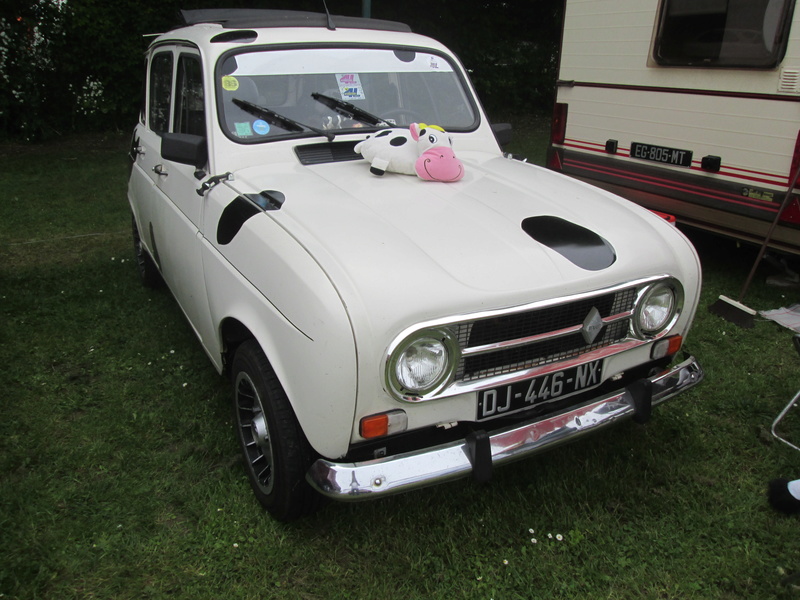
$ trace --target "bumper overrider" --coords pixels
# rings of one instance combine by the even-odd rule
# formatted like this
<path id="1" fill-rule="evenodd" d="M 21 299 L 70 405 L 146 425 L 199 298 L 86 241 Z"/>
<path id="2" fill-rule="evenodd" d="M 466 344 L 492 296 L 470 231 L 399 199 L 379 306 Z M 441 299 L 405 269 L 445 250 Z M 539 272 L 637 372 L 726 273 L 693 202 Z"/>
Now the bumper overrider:
<path id="1" fill-rule="evenodd" d="M 436 484 L 472 474 L 477 480 L 487 480 L 491 475 L 492 467 L 547 450 L 628 418 L 643 422 L 650 417 L 650 408 L 697 384 L 703 379 L 704 373 L 694 357 L 690 356 L 668 370 L 558 414 L 535 419 L 487 434 L 483 431 L 474 432 L 464 439 L 433 447 L 383 458 L 354 463 L 336 463 L 320 458 L 311 466 L 306 477 L 311 486 L 324 495 L 339 501 L 353 501 L 366 500 Z"/>

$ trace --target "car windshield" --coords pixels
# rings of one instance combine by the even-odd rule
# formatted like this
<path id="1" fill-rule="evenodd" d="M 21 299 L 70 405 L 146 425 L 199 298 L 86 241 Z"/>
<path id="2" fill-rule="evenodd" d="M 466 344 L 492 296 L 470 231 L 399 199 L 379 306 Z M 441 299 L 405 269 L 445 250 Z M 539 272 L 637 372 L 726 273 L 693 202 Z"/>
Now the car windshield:
<path id="1" fill-rule="evenodd" d="M 348 104 L 389 124 L 404 127 L 416 122 L 437 125 L 449 131 L 468 131 L 477 125 L 476 108 L 458 72 L 446 58 L 437 54 L 408 50 L 364 48 L 310 48 L 277 50 L 259 49 L 230 54 L 220 60 L 216 76 L 218 110 L 222 128 L 232 139 L 244 143 L 255 143 L 285 136 L 313 135 L 321 130 L 334 134 L 386 127 L 385 123 L 376 124 L 357 111 L 347 110 Z M 270 118 L 270 112 L 286 119 Z M 268 109 L 260 112 L 253 107 Z M 289 121 L 303 126 L 290 125 Z"/>

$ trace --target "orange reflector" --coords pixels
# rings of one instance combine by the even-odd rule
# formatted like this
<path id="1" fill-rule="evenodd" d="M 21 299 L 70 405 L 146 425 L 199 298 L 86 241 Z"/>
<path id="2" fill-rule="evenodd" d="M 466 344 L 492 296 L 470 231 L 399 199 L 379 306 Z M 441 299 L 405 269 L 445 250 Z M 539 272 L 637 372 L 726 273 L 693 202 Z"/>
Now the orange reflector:
<path id="1" fill-rule="evenodd" d="M 389 420 L 388 414 L 380 414 L 363 418 L 360 423 L 360 433 L 363 438 L 368 439 L 384 436 L 388 434 Z"/>
<path id="2" fill-rule="evenodd" d="M 563 171 L 563 149 L 550 147 L 548 151 L 547 160 L 547 167 L 552 170 L 559 171 Z"/>
<path id="3" fill-rule="evenodd" d="M 360 422 L 359 432 L 362 438 L 371 439 L 406 431 L 408 426 L 408 419 L 404 410 L 396 409 L 384 413 L 363 417 Z"/>
<path id="4" fill-rule="evenodd" d="M 649 211 L 659 216 L 665 220 L 669 223 L 674 225 L 676 222 L 676 217 L 673 215 L 653 210 Z"/>
<path id="5" fill-rule="evenodd" d="M 682 336 L 676 335 L 660 340 L 654 344 L 651 351 L 651 359 L 658 359 L 673 355 L 681 349 L 682 345 Z"/>
<path id="6" fill-rule="evenodd" d="M 681 349 L 682 345 L 682 336 L 676 335 L 668 338 L 669 344 L 667 354 L 670 355 L 677 353 Z"/>

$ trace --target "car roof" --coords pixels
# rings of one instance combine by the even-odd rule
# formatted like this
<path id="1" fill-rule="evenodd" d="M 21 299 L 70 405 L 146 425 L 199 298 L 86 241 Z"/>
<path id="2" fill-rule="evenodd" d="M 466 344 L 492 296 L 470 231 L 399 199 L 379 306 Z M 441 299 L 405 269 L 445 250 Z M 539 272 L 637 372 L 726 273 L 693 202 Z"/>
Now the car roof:
<path id="1" fill-rule="evenodd" d="M 226 29 L 287 27 L 324 27 L 328 29 L 344 28 L 378 30 L 402 32 L 412 32 L 411 28 L 403 23 L 392 21 L 301 11 L 262 9 L 199 9 L 195 10 L 181 10 L 181 17 L 183 21 L 178 27 L 212 23 L 219 24 Z"/>

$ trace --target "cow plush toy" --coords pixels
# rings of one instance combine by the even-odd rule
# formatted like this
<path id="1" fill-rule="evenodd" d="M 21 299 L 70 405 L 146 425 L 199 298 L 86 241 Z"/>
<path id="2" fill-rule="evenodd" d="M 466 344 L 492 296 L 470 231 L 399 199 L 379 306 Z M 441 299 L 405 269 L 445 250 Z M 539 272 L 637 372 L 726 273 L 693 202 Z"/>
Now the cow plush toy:
<path id="1" fill-rule="evenodd" d="M 396 128 L 384 130 L 367 138 L 355 146 L 355 150 L 370 162 L 370 172 L 381 177 L 386 171 L 418 176 L 423 179 L 431 181 L 452 182 L 460 180 L 465 172 L 463 166 L 452 150 L 452 140 L 441 127 L 412 123 L 408 130 Z"/>

